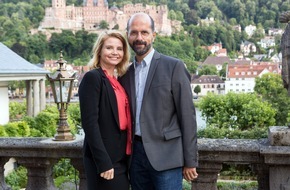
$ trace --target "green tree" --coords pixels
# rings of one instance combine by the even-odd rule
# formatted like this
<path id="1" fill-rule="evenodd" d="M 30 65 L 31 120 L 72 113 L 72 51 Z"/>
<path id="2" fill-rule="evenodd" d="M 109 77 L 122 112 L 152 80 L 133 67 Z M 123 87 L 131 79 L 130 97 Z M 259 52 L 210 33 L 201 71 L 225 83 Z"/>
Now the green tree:
<path id="1" fill-rule="evenodd" d="M 217 70 L 215 66 L 213 65 L 204 65 L 198 70 L 198 74 L 199 76 L 204 75 L 217 75 Z"/>
<path id="2" fill-rule="evenodd" d="M 201 88 L 200 85 L 196 85 L 198 86 L 195 86 L 194 91 L 194 93 L 198 94 L 197 95 L 201 92 Z"/>
<path id="3" fill-rule="evenodd" d="M 242 94 L 229 93 L 225 95 L 217 95 L 211 93 L 201 99 L 199 103 L 199 107 L 202 113 L 202 116 L 205 117 L 208 125 L 213 126 L 220 128 L 226 128 L 243 130 L 247 130 L 251 129 L 255 127 L 261 128 L 268 127 L 275 124 L 275 118 L 276 111 L 269 103 L 264 101 L 255 94 L 251 94 L 241 93 Z"/>
<path id="4" fill-rule="evenodd" d="M 99 28 L 102 29 L 109 29 L 109 24 L 104 20 L 102 20 L 99 24 Z"/>
<path id="5" fill-rule="evenodd" d="M 281 75 L 278 74 L 268 73 L 261 76 L 262 77 L 257 77 L 255 81 L 255 85 L 254 89 L 257 94 L 261 95 L 261 96 L 265 101 L 269 102 L 276 111 L 275 120 L 276 118 L 276 125 L 286 125 L 287 121 L 288 113 L 290 113 L 290 100 L 287 94 L 287 91 L 283 86 Z"/>

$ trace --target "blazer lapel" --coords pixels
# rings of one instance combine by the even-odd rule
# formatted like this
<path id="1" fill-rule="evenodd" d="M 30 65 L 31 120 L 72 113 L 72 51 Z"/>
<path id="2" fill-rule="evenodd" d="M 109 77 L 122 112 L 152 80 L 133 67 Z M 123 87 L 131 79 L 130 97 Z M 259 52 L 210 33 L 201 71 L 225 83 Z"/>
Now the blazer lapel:
<path id="1" fill-rule="evenodd" d="M 152 82 L 153 77 L 159 62 L 160 57 L 160 53 L 158 53 L 155 49 L 155 52 L 152 58 L 152 59 L 148 73 L 146 82 L 143 96 L 143 101 L 146 97 L 146 93 L 147 95 L 150 86 Z"/>
<path id="2" fill-rule="evenodd" d="M 116 96 L 113 88 L 110 83 L 109 78 L 108 80 L 105 74 L 102 70 L 103 69 L 99 69 L 100 73 L 101 71 L 103 81 L 105 86 L 106 87 L 101 90 L 107 90 L 107 95 L 108 93 L 109 100 L 112 110 L 114 117 L 119 127 L 119 122 L 118 109 Z"/>
<path id="3" fill-rule="evenodd" d="M 132 118 L 135 118 L 136 106 L 136 98 L 135 81 L 135 71 L 133 63 L 128 70 L 129 74 L 129 81 L 130 91 L 127 92 L 131 94 L 127 95 L 129 96 L 131 100 L 130 100 L 132 112 Z"/>

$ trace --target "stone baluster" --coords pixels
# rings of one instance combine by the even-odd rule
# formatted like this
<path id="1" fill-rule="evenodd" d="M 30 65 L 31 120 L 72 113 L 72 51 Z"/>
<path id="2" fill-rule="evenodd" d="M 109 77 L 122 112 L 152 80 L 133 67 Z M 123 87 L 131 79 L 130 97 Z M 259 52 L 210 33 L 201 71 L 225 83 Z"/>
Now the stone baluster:
<path id="1" fill-rule="evenodd" d="M 199 161 L 199 165 L 197 169 L 198 174 L 198 178 L 197 179 L 192 181 L 192 189 L 190 190 L 217 190 L 217 181 L 218 175 L 222 168 L 222 163 L 218 163 L 203 161 Z"/>
<path id="2" fill-rule="evenodd" d="M 56 159 L 29 157 L 19 157 L 18 159 L 17 157 L 18 164 L 23 166 L 27 169 L 28 173 L 27 175 L 28 179 L 27 183 L 26 190 L 57 190 L 57 188 L 55 187 L 52 174 L 53 174 L 52 168 L 57 161 Z"/>
<path id="3" fill-rule="evenodd" d="M 253 165 L 253 167 L 254 172 L 257 174 L 258 187 L 258 190 L 269 190 L 269 167 L 267 165 L 263 164 L 257 164 Z"/>
<path id="4" fill-rule="evenodd" d="M 0 189 L 3 190 L 11 190 L 11 188 L 7 186 L 6 182 L 5 181 L 4 170 L 5 172 L 4 166 L 9 160 L 9 158 L 7 157 L 0 157 Z"/>

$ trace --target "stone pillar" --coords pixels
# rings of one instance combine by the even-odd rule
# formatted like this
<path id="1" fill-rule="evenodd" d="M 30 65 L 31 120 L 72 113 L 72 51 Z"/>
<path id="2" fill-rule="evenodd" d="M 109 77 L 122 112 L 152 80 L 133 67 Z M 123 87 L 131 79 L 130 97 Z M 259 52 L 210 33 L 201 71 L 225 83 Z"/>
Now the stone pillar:
<path id="1" fill-rule="evenodd" d="M 52 169 L 57 160 L 53 159 L 43 158 L 30 157 L 32 158 L 24 157 L 19 157 L 21 158 L 17 158 L 19 164 L 22 165 L 27 168 L 28 173 L 27 175 L 28 179 L 27 183 L 26 190 L 57 190 L 57 189 L 54 184 L 53 177 L 53 171 Z"/>
<path id="2" fill-rule="evenodd" d="M 0 80 L 0 100 L 1 104 L 0 109 L 0 124 L 7 124 L 9 121 L 9 105 L 8 88 L 8 82 L 1 82 Z"/>
<path id="3" fill-rule="evenodd" d="M 4 157 L 0 157 L 0 189 L 3 190 L 11 190 L 11 188 L 7 186 L 6 181 L 5 183 L 4 171 L 5 171 L 4 167 L 5 163 L 7 163 L 8 160 L 9 162 L 9 158 Z"/>
<path id="4" fill-rule="evenodd" d="M 261 147 L 260 152 L 264 157 L 264 161 L 269 167 L 269 190 L 290 190 L 290 158 L 289 160 L 290 152 L 290 128 L 281 126 L 273 126 L 269 128 L 268 139 L 268 143 L 262 146 Z"/>
<path id="5" fill-rule="evenodd" d="M 218 175 L 220 172 L 222 168 L 222 163 L 217 163 L 205 161 L 199 161 L 199 166 L 197 169 L 198 174 L 198 178 L 196 180 L 192 181 L 192 189 L 190 190 L 217 190 L 217 181 Z"/>
<path id="6" fill-rule="evenodd" d="M 33 116 L 33 111 L 32 107 L 33 109 L 32 96 L 32 90 L 31 81 L 29 80 L 27 81 L 26 82 L 26 99 L 27 115 L 29 116 Z"/>
<path id="7" fill-rule="evenodd" d="M 71 162 L 74 167 L 79 171 L 79 177 L 80 181 L 79 184 L 79 188 L 80 190 L 83 189 L 87 189 L 87 185 L 85 172 L 83 164 L 83 159 L 81 158 L 77 159 L 71 159 Z"/>
<path id="8" fill-rule="evenodd" d="M 258 190 L 269 190 L 269 167 L 267 165 L 263 164 L 257 164 L 253 166 L 253 169 L 254 171 L 257 175 L 258 186 Z"/>
<path id="9" fill-rule="evenodd" d="M 269 174 L 270 182 L 270 190 L 290 190 L 290 179 L 289 181 L 290 175 L 289 177 L 290 171 L 290 166 L 288 165 L 276 165 L 271 167 L 270 167 L 269 171 L 270 175 Z"/>
<path id="10" fill-rule="evenodd" d="M 34 80 L 33 83 L 33 105 L 34 103 L 33 108 L 33 116 L 35 116 L 39 113 L 40 109 L 40 99 L 39 84 L 39 80 Z"/>
<path id="11" fill-rule="evenodd" d="M 46 99 L 45 92 L 46 94 L 45 85 L 45 80 L 43 79 L 41 80 L 40 81 L 40 111 L 44 110 L 46 106 Z"/>

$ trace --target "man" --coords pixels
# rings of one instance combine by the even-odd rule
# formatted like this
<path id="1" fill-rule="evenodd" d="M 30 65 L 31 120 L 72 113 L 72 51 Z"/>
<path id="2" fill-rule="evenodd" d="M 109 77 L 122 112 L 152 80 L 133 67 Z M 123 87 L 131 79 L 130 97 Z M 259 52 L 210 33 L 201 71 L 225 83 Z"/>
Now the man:
<path id="1" fill-rule="evenodd" d="M 156 35 L 154 27 L 154 22 L 150 16 L 144 13 L 135 13 L 129 20 L 127 26 L 127 35 L 129 44 L 135 53 L 135 60 L 126 73 L 120 80 L 126 91 L 129 97 L 132 112 L 134 137 L 133 146 L 133 153 L 130 168 L 130 177 L 132 190 L 182 190 L 182 175 L 187 180 L 194 180 L 198 176 L 196 169 L 198 163 L 197 158 L 197 148 L 196 119 L 195 110 L 192 99 L 192 94 L 190 84 L 190 76 L 185 67 L 184 63 L 177 59 L 158 53 L 152 46 Z"/>

